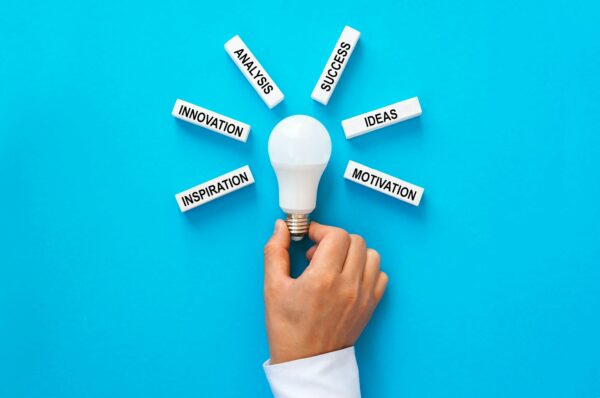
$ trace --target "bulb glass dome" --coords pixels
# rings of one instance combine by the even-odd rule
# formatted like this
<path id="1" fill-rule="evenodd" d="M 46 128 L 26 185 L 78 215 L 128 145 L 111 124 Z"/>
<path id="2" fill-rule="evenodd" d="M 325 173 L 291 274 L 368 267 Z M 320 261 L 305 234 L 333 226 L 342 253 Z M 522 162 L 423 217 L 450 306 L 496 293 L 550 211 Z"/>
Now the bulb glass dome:
<path id="1" fill-rule="evenodd" d="M 288 225 L 293 238 L 302 238 L 308 227 L 307 215 L 315 209 L 319 181 L 331 155 L 331 140 L 325 127 L 317 119 L 304 115 L 296 115 L 285 118 L 274 127 L 269 138 L 268 149 L 271 162 L 277 177 L 279 188 L 279 203 L 282 210 L 288 214 Z"/>

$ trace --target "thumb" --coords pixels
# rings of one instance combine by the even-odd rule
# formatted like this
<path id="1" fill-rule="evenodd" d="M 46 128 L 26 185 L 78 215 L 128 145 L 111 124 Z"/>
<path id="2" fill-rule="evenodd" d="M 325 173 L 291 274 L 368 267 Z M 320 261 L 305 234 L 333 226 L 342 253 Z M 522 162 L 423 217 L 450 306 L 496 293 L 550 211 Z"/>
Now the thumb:
<path id="1" fill-rule="evenodd" d="M 270 280 L 272 281 L 282 277 L 290 277 L 290 260 L 289 256 L 290 236 L 288 228 L 284 221 L 278 219 L 275 224 L 275 228 L 273 234 L 267 243 L 264 248 L 265 281 Z"/>

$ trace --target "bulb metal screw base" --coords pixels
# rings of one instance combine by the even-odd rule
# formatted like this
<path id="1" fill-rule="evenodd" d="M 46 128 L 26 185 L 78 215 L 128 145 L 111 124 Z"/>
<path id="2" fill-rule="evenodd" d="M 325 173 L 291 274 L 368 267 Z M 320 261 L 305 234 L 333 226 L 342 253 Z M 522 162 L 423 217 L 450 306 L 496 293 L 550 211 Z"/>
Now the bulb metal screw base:
<path id="1" fill-rule="evenodd" d="M 286 223 L 288 227 L 291 237 L 291 241 L 301 241 L 308 232 L 310 221 L 307 214 L 294 214 L 288 213 L 286 219 Z"/>

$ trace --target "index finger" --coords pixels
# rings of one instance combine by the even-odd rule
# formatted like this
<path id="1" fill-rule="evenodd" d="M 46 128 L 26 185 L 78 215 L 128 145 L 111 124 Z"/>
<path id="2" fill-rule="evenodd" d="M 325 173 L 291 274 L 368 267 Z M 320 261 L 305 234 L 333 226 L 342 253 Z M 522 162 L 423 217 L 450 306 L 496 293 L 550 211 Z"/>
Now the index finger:
<path id="1" fill-rule="evenodd" d="M 342 271 L 350 243 L 350 237 L 347 232 L 340 228 L 330 226 L 322 225 L 313 221 L 310 225 L 309 230 L 309 238 L 315 242 L 317 246 L 312 257 L 310 264 L 318 268 L 331 269 L 341 272 Z"/>

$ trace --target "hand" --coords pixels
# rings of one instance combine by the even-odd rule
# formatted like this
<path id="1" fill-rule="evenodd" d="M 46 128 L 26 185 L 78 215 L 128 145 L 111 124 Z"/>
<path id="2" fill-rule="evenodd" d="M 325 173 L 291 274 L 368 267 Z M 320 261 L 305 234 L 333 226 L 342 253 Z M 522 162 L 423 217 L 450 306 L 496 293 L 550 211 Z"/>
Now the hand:
<path id="1" fill-rule="evenodd" d="M 264 248 L 265 281 L 264 286 L 267 330 L 271 364 L 280 363 L 334 351 L 354 345 L 383 295 L 388 279 L 387 275 L 380 271 L 380 259 L 377 252 L 366 247 L 365 240 L 357 235 L 351 235 L 342 229 L 311 222 L 309 236 L 316 244 L 307 251 L 309 265 L 298 279 L 291 278 L 289 253 L 290 235 L 286 224 L 281 220 L 277 220 L 274 233 Z"/>

